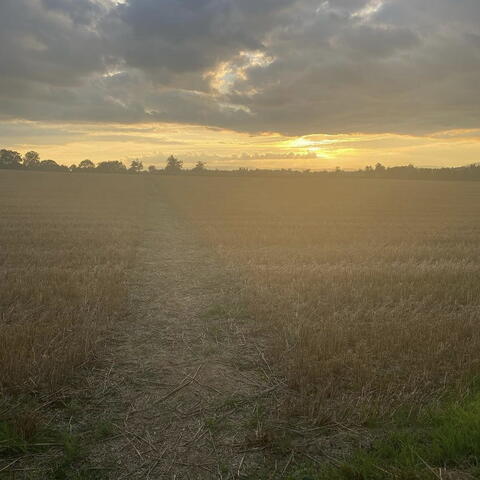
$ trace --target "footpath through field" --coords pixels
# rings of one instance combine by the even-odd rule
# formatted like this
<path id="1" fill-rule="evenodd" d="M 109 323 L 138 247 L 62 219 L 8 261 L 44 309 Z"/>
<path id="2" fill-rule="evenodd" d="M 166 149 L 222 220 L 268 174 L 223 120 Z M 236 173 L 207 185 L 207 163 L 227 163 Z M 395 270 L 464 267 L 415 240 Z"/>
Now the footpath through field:
<path id="1" fill-rule="evenodd" d="M 88 460 L 89 464 L 104 471 L 107 478 L 125 479 L 172 478 L 182 479 L 219 478 L 264 478 L 260 472 L 266 467 L 263 449 L 255 437 L 256 421 L 262 402 L 275 393 L 276 388 L 258 348 L 246 335 L 247 323 L 231 319 L 221 306 L 226 292 L 231 286 L 230 276 L 213 251 L 199 241 L 186 222 L 176 216 L 155 192 L 143 244 L 138 251 L 137 264 L 131 276 L 131 315 L 120 328 L 103 371 L 94 375 L 89 381 L 97 385 L 96 407 L 92 413 L 96 422 L 105 422 L 114 432 L 96 447 Z"/>

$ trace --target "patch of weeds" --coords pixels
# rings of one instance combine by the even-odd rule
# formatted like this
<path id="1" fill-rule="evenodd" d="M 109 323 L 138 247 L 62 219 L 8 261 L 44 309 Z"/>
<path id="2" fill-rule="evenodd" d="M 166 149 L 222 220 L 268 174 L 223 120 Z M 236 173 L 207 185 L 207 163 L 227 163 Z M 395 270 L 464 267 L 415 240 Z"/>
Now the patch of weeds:
<path id="1" fill-rule="evenodd" d="M 262 424 L 266 417 L 266 408 L 258 403 L 255 403 L 253 410 L 250 416 L 246 420 L 246 427 L 249 429 L 254 429 L 258 428 L 258 426 Z"/>
<path id="2" fill-rule="evenodd" d="M 83 411 L 83 407 L 80 401 L 76 398 L 70 398 L 65 401 L 62 407 L 63 407 L 66 416 L 76 416 L 82 412 Z"/>
<path id="3" fill-rule="evenodd" d="M 52 470 L 51 475 L 53 479 L 58 480 L 100 480 L 105 478 L 105 470 L 94 469 L 87 467 L 82 467 L 76 468 L 70 464 L 61 462 Z"/>
<path id="4" fill-rule="evenodd" d="M 94 430 L 93 432 L 93 436 L 95 440 L 101 440 L 109 437 L 113 434 L 114 430 L 114 426 L 112 422 L 110 421 L 105 420 L 100 422 L 96 425 Z"/>
<path id="5" fill-rule="evenodd" d="M 103 434 L 106 425 L 100 424 L 101 425 L 98 431 L 96 430 L 88 438 L 79 434 L 74 434 L 66 433 L 60 434 L 62 449 L 62 456 L 58 458 L 53 464 L 50 471 L 50 478 L 57 480 L 95 480 L 105 478 L 105 469 L 101 469 L 93 468 L 85 464 L 85 460 L 87 456 L 89 448 L 91 444 L 90 440 L 97 435 Z"/>
<path id="6" fill-rule="evenodd" d="M 100 423 L 93 433 L 89 434 L 87 439 L 86 434 L 72 434 L 61 429 L 47 426 L 34 410 L 30 412 L 18 412 L 7 420 L 0 420 L 0 456 L 6 456 L 10 457 L 49 452 L 52 459 L 48 466 L 48 478 L 56 479 L 89 480 L 104 478 L 97 470 L 81 465 L 87 455 L 87 445 L 91 444 L 91 439 L 102 438 L 110 433 L 111 429 L 108 423 Z"/>
<path id="7" fill-rule="evenodd" d="M 61 435 L 62 440 L 62 444 L 64 452 L 64 458 L 66 462 L 71 463 L 78 460 L 85 454 L 85 450 L 82 444 L 81 438 L 77 435 L 74 435 L 69 433 Z"/>
<path id="8" fill-rule="evenodd" d="M 232 409 L 236 409 L 246 403 L 245 399 L 246 398 L 238 394 L 232 394 L 224 400 L 221 404 L 219 408 L 222 409 L 228 410 Z"/>
<path id="9" fill-rule="evenodd" d="M 97 480 L 104 479 L 106 470 L 113 470 L 115 467 L 113 463 L 105 465 L 101 468 L 93 467 L 87 463 L 87 459 L 88 453 L 97 441 L 107 437 L 113 432 L 113 424 L 107 421 L 103 421 L 91 432 L 80 434 L 75 434 L 67 433 L 59 434 L 62 442 L 62 455 L 55 460 L 50 469 L 50 478 L 57 480 Z"/>
<path id="10" fill-rule="evenodd" d="M 358 449 L 347 461 L 322 469 L 313 476 L 314 480 L 380 480 L 391 478 L 402 480 L 426 480 L 442 478 L 448 478 L 446 472 L 452 471 L 467 472 L 475 478 L 480 472 L 480 392 L 460 402 L 449 401 L 423 412 L 410 424 L 399 419 L 392 430 L 383 438 L 373 442 L 369 449 Z"/>
<path id="11" fill-rule="evenodd" d="M 287 474 L 286 480 L 316 480 L 319 468 L 318 465 L 302 464 L 304 465 L 298 465 L 293 467 L 293 471 Z"/>
<path id="12" fill-rule="evenodd" d="M 224 475 L 227 475 L 232 472 L 231 471 L 229 465 L 228 465 L 225 463 L 221 462 L 218 466 L 219 472 Z"/>
<path id="13" fill-rule="evenodd" d="M 0 420 L 0 455 L 9 455 L 22 454 L 32 450 L 36 450 L 44 444 L 52 443 L 56 440 L 52 431 L 45 428 L 40 418 L 34 411 L 19 413 L 7 420 Z"/>
<path id="14" fill-rule="evenodd" d="M 204 424 L 207 429 L 211 432 L 217 432 L 221 430 L 226 428 L 226 424 L 225 419 L 224 417 L 219 417 L 213 416 L 211 417 L 206 417 L 204 420 Z"/>

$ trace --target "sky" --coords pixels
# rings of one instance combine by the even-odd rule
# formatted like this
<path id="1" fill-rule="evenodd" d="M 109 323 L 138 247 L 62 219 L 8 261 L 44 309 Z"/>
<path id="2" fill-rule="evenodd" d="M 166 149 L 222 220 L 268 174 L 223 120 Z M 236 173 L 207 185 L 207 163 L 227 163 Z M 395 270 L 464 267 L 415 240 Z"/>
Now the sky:
<path id="1" fill-rule="evenodd" d="M 38 151 L 43 159 L 50 158 L 68 165 L 89 157 L 92 161 L 142 159 L 146 165 L 162 165 L 169 154 L 175 154 L 189 166 L 202 159 L 211 168 L 261 167 L 266 168 L 353 169 L 380 162 L 386 165 L 453 166 L 480 162 L 480 0 L 39 0 L 0 0 L 0 148 Z"/>

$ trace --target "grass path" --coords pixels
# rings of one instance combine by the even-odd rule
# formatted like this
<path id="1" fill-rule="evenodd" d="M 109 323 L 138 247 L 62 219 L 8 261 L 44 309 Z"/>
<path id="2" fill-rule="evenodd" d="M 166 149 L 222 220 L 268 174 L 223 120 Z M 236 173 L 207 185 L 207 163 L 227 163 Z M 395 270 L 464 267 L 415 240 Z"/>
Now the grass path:
<path id="1" fill-rule="evenodd" d="M 267 396 L 274 394 L 275 387 L 257 347 L 246 339 L 247 322 L 234 321 L 221 304 L 227 289 L 233 288 L 229 275 L 211 250 L 200 242 L 184 223 L 173 215 L 168 206 L 156 203 L 152 209 L 149 227 L 146 231 L 144 242 L 138 253 L 137 266 L 131 277 L 131 315 L 127 322 L 121 326 L 103 371 L 97 372 L 90 382 L 96 385 L 96 424 L 105 424 L 106 440 L 95 447 L 88 464 L 108 468 L 112 478 L 238 478 L 262 468 L 265 460 L 261 443 L 261 429 L 262 403 Z"/>

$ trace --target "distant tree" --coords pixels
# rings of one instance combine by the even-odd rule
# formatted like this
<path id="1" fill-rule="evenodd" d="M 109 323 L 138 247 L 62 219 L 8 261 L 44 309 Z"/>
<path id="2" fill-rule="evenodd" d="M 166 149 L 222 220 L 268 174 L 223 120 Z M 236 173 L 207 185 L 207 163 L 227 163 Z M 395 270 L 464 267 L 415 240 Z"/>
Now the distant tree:
<path id="1" fill-rule="evenodd" d="M 0 168 L 6 169 L 21 168 L 22 157 L 18 152 L 9 150 L 2 149 L 0 152 Z"/>
<path id="2" fill-rule="evenodd" d="M 73 165 L 70 165 L 69 169 L 71 172 L 75 172 L 79 169 L 78 168 L 76 164 L 71 164 Z"/>
<path id="3" fill-rule="evenodd" d="M 157 171 L 157 169 L 154 165 L 150 165 L 148 168 L 148 172 L 152 174 L 156 173 Z"/>
<path id="4" fill-rule="evenodd" d="M 167 159 L 167 164 L 165 168 L 165 173 L 168 173 L 173 174 L 180 173 L 183 167 L 183 162 L 172 155 Z"/>
<path id="5" fill-rule="evenodd" d="M 78 168 L 82 170 L 90 170 L 95 168 L 95 164 L 90 160 L 88 159 L 84 159 L 86 160 L 83 160 L 79 163 Z"/>
<path id="6" fill-rule="evenodd" d="M 68 170 L 68 168 L 62 165 L 60 165 L 56 162 L 54 160 L 48 159 L 49 160 L 44 160 L 39 163 L 37 168 L 40 170 L 49 171 L 61 171 Z"/>
<path id="7" fill-rule="evenodd" d="M 97 166 L 95 170 L 102 173 L 125 173 L 127 169 L 123 162 L 119 161 L 103 161 L 105 162 L 100 162 Z"/>
<path id="8" fill-rule="evenodd" d="M 132 161 L 128 170 L 132 173 L 140 173 L 144 168 L 143 163 L 139 160 L 137 159 Z"/>
<path id="9" fill-rule="evenodd" d="M 30 169 L 34 169 L 38 167 L 40 163 L 40 156 L 37 152 L 33 151 L 26 152 L 23 158 L 23 164 L 25 168 Z"/>
<path id="10" fill-rule="evenodd" d="M 206 171 L 206 163 L 202 161 L 198 161 L 195 166 L 192 170 L 192 172 L 198 173 L 202 173 Z"/>
<path id="11" fill-rule="evenodd" d="M 377 163 L 375 167 L 375 172 L 377 173 L 381 173 L 385 172 L 386 169 L 387 168 L 380 163 Z"/>

